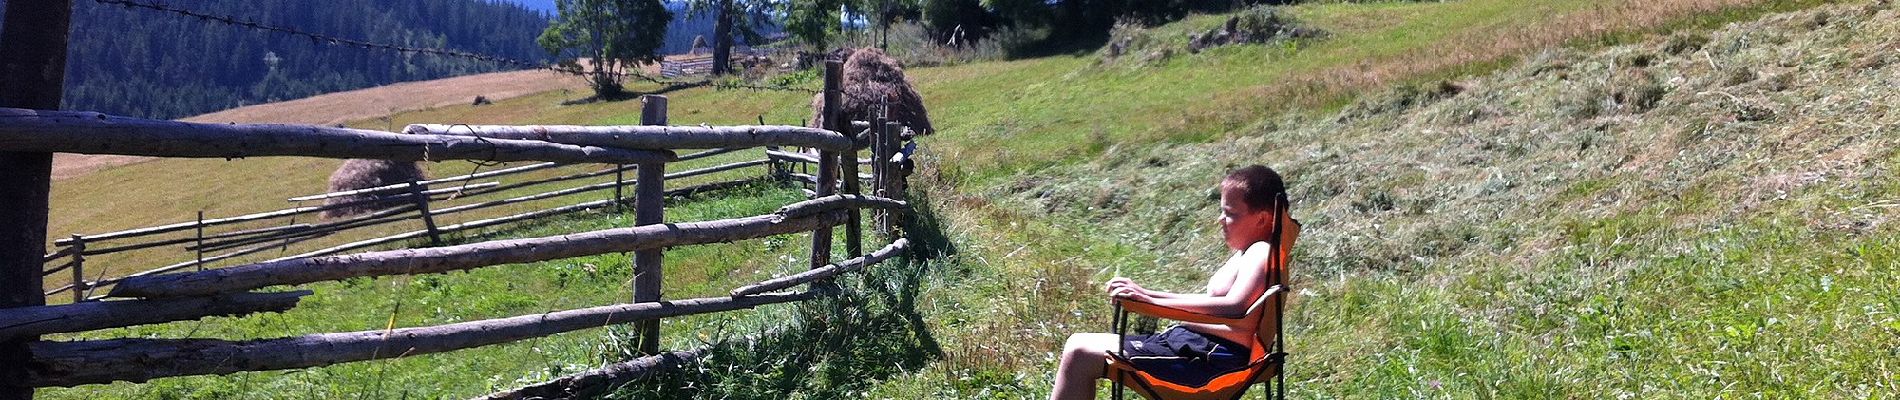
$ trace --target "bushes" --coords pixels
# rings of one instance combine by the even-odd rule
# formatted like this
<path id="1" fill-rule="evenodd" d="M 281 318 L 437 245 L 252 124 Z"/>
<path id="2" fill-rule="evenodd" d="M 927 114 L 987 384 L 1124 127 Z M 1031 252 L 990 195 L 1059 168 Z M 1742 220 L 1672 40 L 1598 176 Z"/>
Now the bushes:
<path id="1" fill-rule="evenodd" d="M 1220 46 L 1246 44 L 1288 43 L 1297 40 L 1324 37 L 1324 32 L 1304 26 L 1271 6 L 1256 6 L 1231 16 L 1210 27 L 1202 28 L 1192 23 L 1172 24 L 1165 30 L 1150 28 L 1150 24 L 1139 18 L 1121 18 L 1110 28 L 1108 42 L 1098 53 L 1101 63 L 1107 63 L 1133 57 L 1143 64 L 1164 60 L 1180 53 L 1198 53 L 1206 49 Z M 1176 32 L 1174 27 L 1186 25 L 1187 32 Z"/>

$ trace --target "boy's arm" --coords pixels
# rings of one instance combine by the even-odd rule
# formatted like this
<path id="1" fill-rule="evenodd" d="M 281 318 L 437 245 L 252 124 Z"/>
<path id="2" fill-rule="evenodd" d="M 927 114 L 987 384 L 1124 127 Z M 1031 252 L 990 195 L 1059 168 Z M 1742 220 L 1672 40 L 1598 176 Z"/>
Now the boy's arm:
<path id="1" fill-rule="evenodd" d="M 1169 294 L 1172 297 L 1155 296 L 1153 292 L 1143 296 L 1135 295 L 1127 296 L 1141 301 L 1140 297 L 1147 297 L 1146 301 L 1156 305 L 1209 314 L 1229 315 L 1245 312 L 1255 299 L 1255 294 L 1264 291 L 1263 268 L 1257 267 L 1265 264 L 1272 249 L 1266 243 L 1257 243 L 1244 254 L 1244 265 L 1257 266 L 1238 271 L 1234 287 L 1221 296 Z"/>
<path id="2" fill-rule="evenodd" d="M 1108 292 L 1112 295 L 1116 293 L 1117 289 L 1124 288 L 1131 288 L 1147 295 L 1152 298 L 1176 298 L 1190 295 L 1159 291 L 1148 289 L 1140 286 L 1128 278 L 1122 277 L 1117 277 L 1110 280 L 1107 285 Z"/>

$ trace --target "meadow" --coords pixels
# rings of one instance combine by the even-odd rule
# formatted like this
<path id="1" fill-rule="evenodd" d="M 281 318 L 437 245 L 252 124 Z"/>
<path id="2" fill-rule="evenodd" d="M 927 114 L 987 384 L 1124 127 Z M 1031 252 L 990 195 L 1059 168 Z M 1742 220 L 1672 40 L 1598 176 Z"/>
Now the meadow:
<path id="1" fill-rule="evenodd" d="M 832 301 L 667 322 L 667 348 L 716 348 L 704 364 L 616 393 L 622 398 L 1022 398 L 1046 396 L 1060 344 L 1070 332 L 1106 330 L 1109 317 L 1100 282 L 1122 275 L 1173 290 L 1191 290 L 1221 253 L 1210 194 L 1215 180 L 1228 168 L 1263 162 L 1285 173 L 1306 236 L 1294 251 L 1295 299 L 1289 308 L 1290 394 L 1298 398 L 1883 398 L 1898 390 L 1900 284 L 1895 283 L 1900 114 L 1897 10 L 1886 1 L 1700 0 L 1589 2 L 1466 0 L 1449 2 L 1322 3 L 1285 7 L 1288 16 L 1329 35 L 1276 46 L 1229 46 L 1193 53 L 1169 49 L 1185 41 L 1158 40 L 1154 59 L 1105 61 L 1097 52 L 910 69 L 940 133 L 921 139 L 921 168 L 912 179 L 926 252 L 848 280 L 848 295 Z M 622 301 L 627 260 L 607 256 L 401 280 L 377 279 L 320 286 L 302 308 L 282 315 L 161 325 L 111 335 L 258 337 L 311 328 L 366 329 L 472 319 Z M 41 391 L 50 397 L 153 397 L 190 398 L 469 397 L 624 357 L 615 327 L 461 352 L 321 368 Z M 217 194 L 155 207 L 135 196 L 87 206 L 122 211 L 87 215 L 61 199 L 110 182 L 149 182 L 176 173 L 213 175 L 237 193 L 281 191 L 281 171 L 322 170 L 320 162 L 261 159 L 231 162 L 159 160 L 56 182 L 53 232 L 174 217 L 203 206 L 238 211 L 278 204 Z M 478 107 L 440 107 L 355 124 L 376 127 L 413 123 L 622 124 L 638 121 L 638 102 L 557 106 L 564 94 L 549 92 Z M 709 291 L 802 265 L 795 249 L 766 240 L 668 253 L 669 297 Z M 792 123 L 809 115 L 807 93 L 696 88 L 669 93 L 675 124 Z M 794 189 L 766 186 L 719 198 L 683 202 L 667 216 L 698 219 L 757 213 L 801 196 Z M 595 214 L 493 235 L 546 234 L 625 225 L 625 215 Z M 1176 38 L 1219 24 L 1226 16 L 1206 15 L 1144 30 L 1155 38 Z M 459 174 L 466 166 L 444 163 L 432 168 Z"/>

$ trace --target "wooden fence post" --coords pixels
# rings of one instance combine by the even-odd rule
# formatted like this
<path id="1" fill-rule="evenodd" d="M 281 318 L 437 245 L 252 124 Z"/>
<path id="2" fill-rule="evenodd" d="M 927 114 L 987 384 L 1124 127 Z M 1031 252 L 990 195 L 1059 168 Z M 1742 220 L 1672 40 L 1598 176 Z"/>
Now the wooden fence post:
<path id="1" fill-rule="evenodd" d="M 843 133 L 851 124 L 841 120 L 842 100 L 841 84 L 842 78 L 842 62 L 838 60 L 827 60 L 824 79 L 823 129 Z M 817 197 L 829 196 L 834 193 L 838 178 L 838 152 L 820 149 L 819 154 L 819 166 L 814 192 Z M 813 231 L 810 265 L 813 270 L 829 264 L 832 234 L 831 227 L 823 227 Z"/>
<path id="2" fill-rule="evenodd" d="M 410 194 L 414 199 L 416 206 L 425 225 L 426 232 L 434 246 L 441 246 L 445 243 L 442 240 L 438 226 L 429 208 L 429 195 L 425 193 L 424 186 L 416 182 L 410 182 Z"/>
<path id="3" fill-rule="evenodd" d="M 196 269 L 201 272 L 204 268 L 204 230 L 205 226 L 204 221 L 204 213 L 202 209 L 197 211 L 197 218 L 195 226 L 194 249 Z M 75 235 L 75 242 L 79 241 Z M 75 291 L 79 287 L 75 285 Z"/>
<path id="4" fill-rule="evenodd" d="M 85 242 L 83 236 L 76 234 L 72 236 L 72 242 L 70 246 L 72 252 L 71 271 L 72 282 L 73 302 L 76 303 L 83 301 L 85 294 L 89 291 L 84 290 L 86 285 L 83 272 L 83 264 L 85 256 Z"/>
<path id="5" fill-rule="evenodd" d="M 0 230 L 0 309 L 44 305 L 43 283 L 44 247 L 48 217 L 52 158 L 51 152 L 0 152 L 0 189 L 0 226 L 8 227 Z M 0 107 L 52 110 L 59 108 L 62 97 L 72 8 L 71 0 L 45 0 L 41 1 L 12 1 L 5 4 L 4 23 L 0 23 Z M 28 336 L 0 343 L 0 380 L 0 400 L 31 399 L 35 390 L 25 382 L 27 369 L 18 367 L 32 362 L 26 343 L 39 340 L 37 336 Z"/>
<path id="6" fill-rule="evenodd" d="M 768 151 L 767 161 L 768 169 L 770 178 L 774 180 L 785 180 L 788 176 L 788 172 L 785 165 L 781 162 L 769 156 L 769 151 L 782 151 L 782 147 L 777 145 L 767 145 L 763 147 Z M 762 115 L 758 115 L 758 125 L 767 125 Z"/>
<path id="7" fill-rule="evenodd" d="M 889 156 L 889 147 L 885 142 L 887 132 L 886 125 L 888 121 L 886 116 L 881 115 L 872 123 L 870 139 L 872 151 L 871 156 L 872 173 L 873 177 L 871 193 L 876 196 L 882 197 L 886 196 L 886 183 L 890 169 L 887 165 Z M 875 230 L 883 237 L 889 238 L 890 233 L 888 222 L 888 212 L 884 210 L 876 210 L 872 213 Z"/>
<path id="8" fill-rule="evenodd" d="M 842 178 L 842 193 L 849 195 L 856 195 L 861 193 L 861 182 L 858 176 L 858 147 L 854 145 L 851 151 L 840 153 L 841 160 L 838 164 L 841 170 L 839 174 Z M 861 224 L 862 220 L 862 209 L 853 208 L 848 210 L 847 226 L 845 230 L 847 259 L 863 256 L 863 245 Z"/>
<path id="9" fill-rule="evenodd" d="M 636 201 L 635 226 L 664 223 L 664 163 L 653 162 L 638 164 L 635 193 Z M 654 249 L 635 252 L 634 302 L 658 302 L 662 296 L 663 250 Z M 659 354 L 660 319 L 652 319 L 637 323 L 635 328 L 639 335 L 639 351 L 645 354 Z M 648 95 L 643 97 L 645 103 L 642 114 L 642 125 L 667 125 L 667 97 L 658 95 Z"/>
<path id="10" fill-rule="evenodd" d="M 886 170 L 890 172 L 890 180 L 886 182 L 887 186 L 885 197 L 898 200 L 905 200 L 907 191 L 907 177 L 910 172 L 905 168 L 904 163 L 914 163 L 907 154 L 902 154 L 905 148 L 903 135 L 906 127 L 896 122 L 889 122 L 886 128 L 886 139 L 891 152 L 890 156 L 894 159 L 901 159 L 901 162 L 895 162 L 890 159 L 882 161 L 889 164 Z"/>

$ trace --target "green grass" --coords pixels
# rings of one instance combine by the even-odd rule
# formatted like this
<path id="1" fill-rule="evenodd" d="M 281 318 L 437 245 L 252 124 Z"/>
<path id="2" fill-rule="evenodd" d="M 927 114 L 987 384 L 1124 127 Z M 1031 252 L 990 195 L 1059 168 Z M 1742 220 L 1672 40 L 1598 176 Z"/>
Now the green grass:
<path id="1" fill-rule="evenodd" d="M 208 337 L 234 339 L 271 338 L 321 332 L 341 332 L 430 325 L 504 317 L 627 302 L 631 296 L 631 258 L 624 253 L 527 264 L 492 267 L 457 273 L 383 278 L 366 278 L 298 286 L 316 291 L 289 312 L 240 318 L 220 318 L 90 332 L 70 338 L 140 337 L 145 338 Z M 328 398 L 471 397 L 594 367 L 601 363 L 624 359 L 630 345 L 624 328 L 614 327 L 569 333 L 477 349 L 291 371 L 241 373 L 227 376 L 160 379 L 148 384 L 120 384 L 40 391 L 45 398 L 115 397 L 129 398 Z M 732 287 L 804 269 L 808 245 L 802 237 L 782 236 L 731 243 L 676 248 L 666 252 L 665 297 L 672 298 L 722 296 Z M 667 211 L 668 222 L 696 221 L 764 214 L 804 197 L 797 189 L 761 184 L 725 192 L 718 198 L 677 200 Z M 699 347 L 710 324 L 737 331 L 772 325 L 769 312 L 708 315 L 664 320 L 664 348 L 682 349 Z M 482 240 L 489 237 L 529 237 L 631 226 L 631 209 L 626 214 L 595 212 L 566 216 L 480 236 L 456 238 L 456 242 Z"/>
<path id="2" fill-rule="evenodd" d="M 1894 198 L 1900 197 L 1894 93 L 1897 61 L 1878 39 L 1898 34 L 1893 11 L 1858 2 L 1783 15 L 1769 13 L 1815 7 L 1816 1 L 1754 1 L 1715 12 L 1654 11 L 1636 15 L 1578 2 L 1464 0 L 1439 3 L 1387 2 L 1295 6 L 1289 12 L 1333 36 L 1292 49 L 1232 46 L 1140 66 L 1101 65 L 1089 54 L 911 69 L 941 133 L 926 139 L 914 194 L 928 214 L 931 260 L 895 263 L 849 281 L 845 300 L 720 315 L 698 327 L 668 324 L 670 340 L 705 336 L 717 355 L 695 368 L 622 390 L 616 397 L 769 398 L 1020 398 L 1046 396 L 1061 342 L 1069 333 L 1105 330 L 1109 318 L 1099 282 L 1121 275 L 1173 290 L 1192 290 L 1223 253 L 1212 224 L 1211 186 L 1223 170 L 1265 162 L 1284 173 L 1307 234 L 1295 251 L 1295 300 L 1290 308 L 1290 393 L 1299 398 L 1699 398 L 1774 397 L 1881 398 L 1894 391 L 1896 318 Z M 411 360 L 369 362 L 287 373 L 257 373 L 104 386 L 120 397 L 196 388 L 315 397 L 387 394 L 370 372 L 397 374 L 451 387 L 416 391 L 423 397 L 462 397 L 611 360 L 619 350 L 591 331 Z M 639 114 L 637 101 L 553 107 L 562 95 L 550 92 L 476 109 L 453 107 L 394 116 L 390 123 L 628 123 Z M 804 93 L 691 90 L 670 93 L 674 123 L 794 123 L 809 113 Z M 1648 59 L 1659 98 L 1648 108 L 1620 103 L 1634 59 Z M 351 306 L 353 330 L 386 323 L 390 303 Z M 669 269 L 667 287 L 722 289 L 721 282 Z M 750 248 L 669 252 L 669 268 Z M 1220 17 L 1200 16 L 1154 30 L 1164 37 L 1206 27 Z M 1700 31 L 1705 43 L 1677 52 L 1668 50 L 1674 30 Z M 559 265 L 516 267 L 540 285 L 559 280 Z M 1786 89 L 1769 79 L 1732 79 L 1734 68 L 1791 76 Z M 453 318 L 510 313 L 454 308 Z M 466 367 L 450 360 L 494 360 L 493 369 Z M 788 268 L 742 264 L 717 271 Z M 1573 24 L 1603 18 L 1604 31 Z M 581 304 L 617 301 L 605 292 Z M 437 371 L 436 364 L 481 371 Z M 182 323 L 159 330 L 182 336 Z"/>

